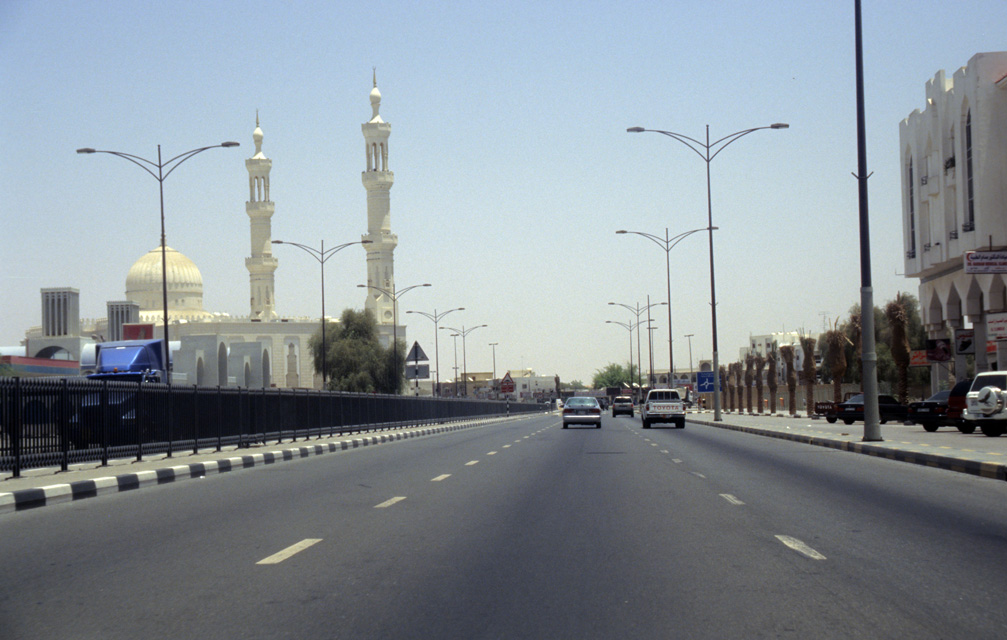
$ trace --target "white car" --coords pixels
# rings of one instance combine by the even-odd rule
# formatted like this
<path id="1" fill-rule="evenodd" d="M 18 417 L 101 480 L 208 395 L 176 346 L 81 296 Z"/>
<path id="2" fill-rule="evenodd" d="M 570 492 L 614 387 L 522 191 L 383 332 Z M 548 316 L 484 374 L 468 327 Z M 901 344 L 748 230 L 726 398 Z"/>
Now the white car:
<path id="1" fill-rule="evenodd" d="M 997 437 L 1007 432 L 1007 379 L 1007 371 L 996 371 L 977 374 L 966 396 L 966 407 L 963 418 L 972 424 L 977 424 L 984 435 L 991 437 Z"/>
<path id="2" fill-rule="evenodd" d="M 641 406 L 640 412 L 644 428 L 650 428 L 652 424 L 657 422 L 672 423 L 678 428 L 685 428 L 685 405 L 678 392 L 673 389 L 653 389 L 648 392 L 647 398 Z"/>

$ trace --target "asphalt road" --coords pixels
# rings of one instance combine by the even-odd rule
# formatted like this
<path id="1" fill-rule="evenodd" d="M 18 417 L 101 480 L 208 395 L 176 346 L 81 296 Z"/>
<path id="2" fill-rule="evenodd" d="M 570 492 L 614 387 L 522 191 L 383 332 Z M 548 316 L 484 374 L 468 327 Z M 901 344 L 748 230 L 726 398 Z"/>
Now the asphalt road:
<path id="1" fill-rule="evenodd" d="M 1003 598 L 1007 591 L 1007 510 L 1002 482 L 703 426 L 642 430 L 638 419 L 605 417 L 604 428 L 560 429 L 558 415 L 546 415 L 120 494 L 47 507 L 0 519 L 0 638 L 192 638 L 905 638 L 1001 637 L 1007 629 Z"/>

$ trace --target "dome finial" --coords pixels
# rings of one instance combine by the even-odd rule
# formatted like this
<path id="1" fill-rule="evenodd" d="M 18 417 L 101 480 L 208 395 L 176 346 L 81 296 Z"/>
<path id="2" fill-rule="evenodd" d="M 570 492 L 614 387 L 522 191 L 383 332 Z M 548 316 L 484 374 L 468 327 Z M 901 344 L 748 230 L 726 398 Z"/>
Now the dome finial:
<path id="1" fill-rule="evenodd" d="M 256 109 L 256 126 L 258 129 L 259 125 L 259 111 L 260 110 Z"/>
<path id="2" fill-rule="evenodd" d="M 372 67 L 373 77 L 373 87 L 376 88 L 376 67 Z"/>

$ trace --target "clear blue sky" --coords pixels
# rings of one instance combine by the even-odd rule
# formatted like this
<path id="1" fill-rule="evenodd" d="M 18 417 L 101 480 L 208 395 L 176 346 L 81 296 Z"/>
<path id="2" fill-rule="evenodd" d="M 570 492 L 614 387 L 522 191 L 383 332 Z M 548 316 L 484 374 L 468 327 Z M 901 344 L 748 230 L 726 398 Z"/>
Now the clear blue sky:
<path id="1" fill-rule="evenodd" d="M 247 315 L 249 229 L 244 207 L 256 109 L 265 135 L 264 153 L 272 159 L 273 238 L 316 245 L 355 241 L 366 231 L 365 160 L 360 124 L 369 119 L 372 68 L 376 66 L 384 119 L 392 124 L 389 165 L 396 175 L 391 197 L 396 286 L 432 283 L 401 298 L 402 310 L 468 309 L 450 316 L 452 326 L 488 324 L 468 336 L 468 370 L 490 370 L 490 342 L 497 342 L 497 370 L 531 367 L 540 373 L 588 381 L 596 369 L 628 358 L 627 333 L 604 321 L 630 318 L 606 303 L 665 299 L 664 252 L 640 237 L 614 235 L 616 229 L 677 233 L 706 225 L 705 164 L 684 146 L 658 134 L 627 134 L 636 125 L 702 137 L 708 123 L 714 138 L 751 127 L 787 121 L 790 130 L 756 132 L 730 146 L 712 165 L 720 349 L 722 362 L 733 361 L 751 334 L 800 329 L 815 331 L 859 301 L 853 2 L 760 1 L 660 2 L 195 2 L 6 0 L 0 4 L 0 120 L 2 247 L 0 345 L 15 345 L 40 318 L 40 287 L 71 286 L 81 290 L 82 317 L 104 316 L 106 300 L 122 300 L 128 267 L 159 242 L 158 184 L 136 167 L 112 156 L 77 156 L 75 148 L 88 146 L 150 157 L 234 139 L 241 148 L 211 150 L 186 163 L 165 182 L 167 243 L 193 259 L 203 273 L 205 309 Z M 1003 0 L 864 2 L 867 126 L 873 271 L 876 304 L 917 286 L 903 272 L 898 123 L 925 102 L 924 85 L 940 68 L 951 74 L 977 52 L 1003 50 L 1007 5 Z M 674 249 L 672 293 L 676 367 L 688 367 L 688 332 L 694 360 L 711 357 L 707 243 L 699 233 Z M 278 247 L 275 297 L 282 315 L 318 317 L 318 267 L 307 255 Z M 363 307 L 364 250 L 353 246 L 327 263 L 327 311 Z M 406 315 L 410 335 L 432 355 L 433 324 Z M 667 318 L 658 310 L 655 359 L 667 363 Z M 451 365 L 451 339 L 441 341 L 443 375 Z"/>

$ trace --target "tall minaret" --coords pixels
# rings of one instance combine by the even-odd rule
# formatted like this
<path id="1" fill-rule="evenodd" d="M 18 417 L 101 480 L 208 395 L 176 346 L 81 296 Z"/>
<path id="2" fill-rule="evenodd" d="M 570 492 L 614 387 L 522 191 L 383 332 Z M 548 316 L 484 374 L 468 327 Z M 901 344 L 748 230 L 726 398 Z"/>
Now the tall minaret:
<path id="1" fill-rule="evenodd" d="M 371 120 L 361 125 L 366 145 L 366 170 L 362 174 L 362 181 L 367 193 L 368 233 L 361 238 L 371 242 L 364 245 L 367 252 L 367 284 L 394 293 L 393 252 L 397 244 L 397 236 L 390 232 L 390 202 L 389 193 L 394 181 L 394 174 L 388 168 L 388 142 L 391 126 L 382 120 L 379 114 L 381 95 L 376 85 L 376 72 L 370 98 L 373 114 Z M 374 289 L 369 289 L 364 308 L 371 310 L 379 325 L 390 325 L 394 323 L 392 298 Z"/>
<path id="2" fill-rule="evenodd" d="M 274 273 L 279 262 L 271 254 L 271 220 L 275 207 L 269 196 L 269 175 L 271 168 L 271 161 L 262 152 L 263 133 L 256 113 L 256 127 L 253 133 L 255 148 L 255 155 L 245 161 L 249 176 L 250 198 L 246 203 L 246 212 L 250 218 L 251 256 L 244 261 L 250 274 L 250 317 L 268 321 L 276 318 L 274 292 Z"/>

